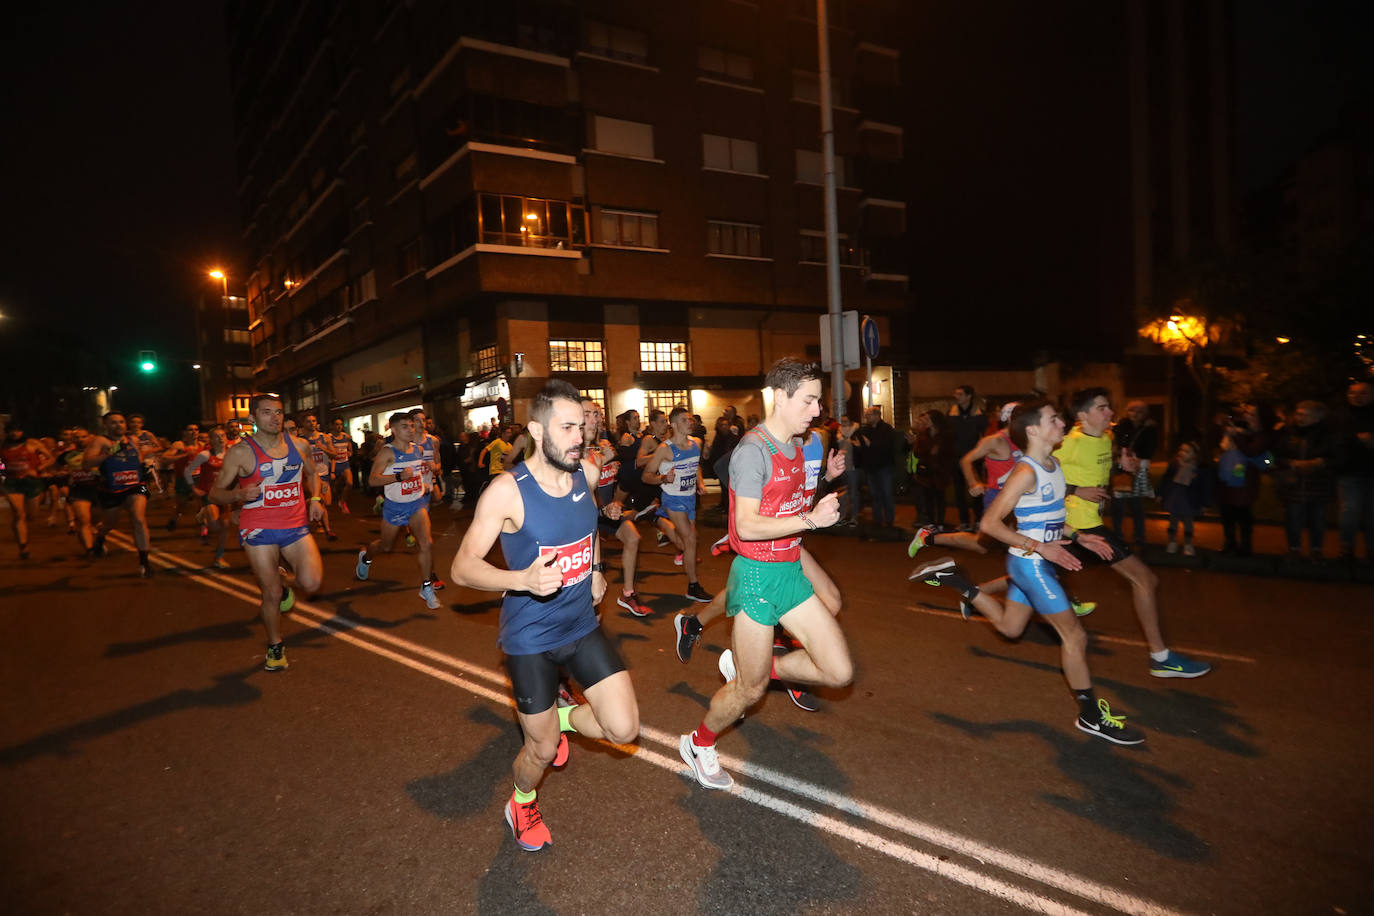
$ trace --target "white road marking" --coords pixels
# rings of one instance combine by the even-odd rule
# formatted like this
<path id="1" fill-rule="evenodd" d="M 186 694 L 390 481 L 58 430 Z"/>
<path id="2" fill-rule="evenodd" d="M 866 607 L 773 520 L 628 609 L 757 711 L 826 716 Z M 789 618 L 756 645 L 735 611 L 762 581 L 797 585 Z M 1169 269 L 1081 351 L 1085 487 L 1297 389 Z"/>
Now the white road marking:
<path id="1" fill-rule="evenodd" d="M 719 760 L 731 771 L 902 834 L 1132 916 L 1182 916 L 1178 911 L 946 830 L 759 765 L 722 753 Z M 1088 916 L 1084 911 L 901 843 L 738 782 L 730 794 L 846 840 L 1035 912 Z M 505 707 L 515 708 L 508 691 L 510 681 L 501 673 L 342 618 L 298 598 L 289 616 L 309 618 L 317 627 L 333 637 Z M 166 568 L 180 567 L 191 580 L 257 607 L 261 600 L 255 585 L 206 568 L 167 551 L 153 550 L 149 559 Z M 669 757 L 641 746 L 622 747 L 635 758 L 681 776 L 691 772 L 675 754 Z M 676 752 L 679 736 L 641 723 L 641 738 Z M 462 673 L 455 674 L 379 644 L 384 643 Z M 128 550 L 134 546 L 121 532 L 110 532 L 109 540 Z M 500 690 L 473 682 L 472 677 L 497 686 Z M 366 631 L 366 640 L 353 632 Z"/>
<path id="2" fill-rule="evenodd" d="M 1185 654 L 1258 665 L 1258 659 L 1188 646 L 1173 646 L 1173 648 Z M 1090 639 L 1098 641 L 1130 646 L 1148 650 L 1148 644 L 1141 640 L 1104 634 L 1093 630 L 1088 630 Z M 913 612 L 963 621 L 962 615 L 957 611 L 949 611 L 925 605 L 910 605 L 906 608 Z M 991 622 L 976 613 L 970 620 L 990 626 Z"/>

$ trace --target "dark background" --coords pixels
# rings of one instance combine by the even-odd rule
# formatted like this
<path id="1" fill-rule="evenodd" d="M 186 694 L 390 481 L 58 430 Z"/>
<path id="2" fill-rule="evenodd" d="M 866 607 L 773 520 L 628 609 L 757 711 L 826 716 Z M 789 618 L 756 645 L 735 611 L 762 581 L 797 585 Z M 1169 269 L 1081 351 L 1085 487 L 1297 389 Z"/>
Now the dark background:
<path id="1" fill-rule="evenodd" d="M 192 303 L 220 291 L 204 272 L 221 264 L 242 280 L 223 15 L 217 4 L 145 0 L 118 4 L 73 3 L 5 13 L 0 59 L 3 86 L 3 236 L 0 248 L 0 408 L 23 412 L 45 388 L 57 384 L 120 384 L 119 405 L 148 412 L 151 426 L 164 431 L 196 413 Z M 1125 91 L 1124 3 L 1092 2 L 929 4 L 912 14 L 914 33 L 904 46 L 910 111 L 906 137 L 912 180 L 908 224 L 912 242 L 913 356 L 936 342 L 944 352 L 968 353 L 967 366 L 1002 359 L 1011 338 L 993 329 L 1026 314 L 1046 315 L 1045 343 L 1087 352 L 1116 330 L 1124 303 L 1104 301 L 1129 286 Z M 1335 123 L 1343 107 L 1372 88 L 1367 5 L 1347 0 L 1294 3 L 1246 1 L 1235 4 L 1235 92 L 1237 189 L 1242 195 L 1263 189 Z M 140 378 L 133 361 L 144 347 L 159 352 L 160 373 Z"/>

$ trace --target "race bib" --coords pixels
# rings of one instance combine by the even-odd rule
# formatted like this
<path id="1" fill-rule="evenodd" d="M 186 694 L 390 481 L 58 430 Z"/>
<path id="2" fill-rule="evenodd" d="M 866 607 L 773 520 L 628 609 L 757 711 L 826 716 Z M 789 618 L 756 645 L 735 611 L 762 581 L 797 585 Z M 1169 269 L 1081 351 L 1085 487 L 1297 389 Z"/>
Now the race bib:
<path id="1" fill-rule="evenodd" d="M 139 484 L 140 480 L 140 471 L 136 469 L 125 469 L 123 470 L 115 470 L 112 475 L 112 479 L 114 486 L 122 488 L 135 486 Z"/>
<path id="2" fill-rule="evenodd" d="M 541 546 L 539 556 L 546 564 L 552 556 L 562 575 L 562 586 L 567 587 L 579 583 L 590 574 L 592 562 L 592 534 L 590 533 L 574 543 L 553 547 Z"/>
<path id="3" fill-rule="evenodd" d="M 267 508 L 283 508 L 293 506 L 300 502 L 302 491 L 300 481 L 293 481 L 288 483 L 276 483 L 265 485 L 262 491 L 263 506 Z"/>
<path id="4" fill-rule="evenodd" d="M 620 466 L 619 461 L 609 462 L 601 467 L 598 485 L 600 487 L 608 486 L 615 482 L 617 478 Z"/>
<path id="5" fill-rule="evenodd" d="M 1050 523 L 1045 525 L 1044 530 L 1043 539 L 1045 543 L 1050 543 L 1061 539 L 1063 532 L 1063 523 Z"/>
<path id="6" fill-rule="evenodd" d="M 319 467 L 324 467 L 328 461 L 328 457 L 323 450 L 317 448 L 312 450 L 312 461 Z"/>
<path id="7" fill-rule="evenodd" d="M 403 496 L 409 496 L 417 494 L 423 491 L 425 484 L 423 475 L 399 481 L 400 487 L 400 494 Z"/>

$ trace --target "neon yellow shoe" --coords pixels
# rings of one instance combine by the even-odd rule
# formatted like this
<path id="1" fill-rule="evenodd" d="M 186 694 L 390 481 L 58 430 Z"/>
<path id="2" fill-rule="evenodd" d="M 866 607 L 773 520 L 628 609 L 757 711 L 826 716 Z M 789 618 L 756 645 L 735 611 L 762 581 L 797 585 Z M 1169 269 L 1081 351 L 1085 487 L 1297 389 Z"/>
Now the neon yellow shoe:
<path id="1" fill-rule="evenodd" d="M 1087 616 L 1093 612 L 1097 606 L 1095 602 L 1083 602 L 1071 601 L 1072 608 L 1076 616 L 1081 617 Z"/>
<path id="2" fill-rule="evenodd" d="M 264 668 L 268 671 L 277 671 L 284 670 L 288 667 L 288 663 L 285 657 L 283 643 L 278 643 L 267 647 Z"/>
<path id="3" fill-rule="evenodd" d="M 285 588 L 283 596 L 279 605 L 279 612 L 286 613 L 290 611 L 294 605 L 295 598 L 293 589 L 288 586 Z"/>

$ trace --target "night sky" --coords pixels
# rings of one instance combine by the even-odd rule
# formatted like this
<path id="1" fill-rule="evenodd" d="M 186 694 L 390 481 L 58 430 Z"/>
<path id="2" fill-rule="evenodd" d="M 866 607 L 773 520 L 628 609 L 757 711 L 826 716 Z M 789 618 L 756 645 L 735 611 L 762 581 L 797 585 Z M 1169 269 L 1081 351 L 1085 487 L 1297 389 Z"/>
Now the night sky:
<path id="1" fill-rule="evenodd" d="M 241 260 L 223 18 L 216 3 L 146 2 L 37 4 L 28 12 L 7 6 L 0 56 L 4 86 L 4 237 L 0 251 L 0 407 L 13 400 L 16 388 L 60 380 L 89 384 L 127 381 L 137 349 L 156 348 L 171 373 L 194 356 L 189 305 L 200 294 L 218 294 L 203 272 L 212 265 Z M 964 315 L 1007 316 L 1007 303 L 1089 309 L 1101 298 L 1104 244 L 1095 235 L 1127 203 L 1124 164 L 1103 154 L 1125 129 L 1125 115 L 1102 81 L 1119 77 L 1125 66 L 1096 30 L 1116 28 L 1124 14 L 1117 4 L 1095 2 L 947 4 L 926 5 L 914 18 L 921 31 L 906 144 L 915 179 L 909 219 L 913 243 L 912 289 L 919 315 L 961 308 Z M 1370 15 L 1354 0 L 1295 3 L 1237 2 L 1237 155 L 1241 190 L 1263 187 L 1335 122 L 1343 104 L 1374 86 L 1366 43 Z M 147 413 L 181 414 L 189 385 L 179 384 L 129 392 L 148 401 Z M 941 318 L 926 327 L 944 335 L 951 325 Z M 968 338 L 973 354 L 982 322 L 975 322 Z M 163 404 L 169 386 L 184 400 Z"/>

